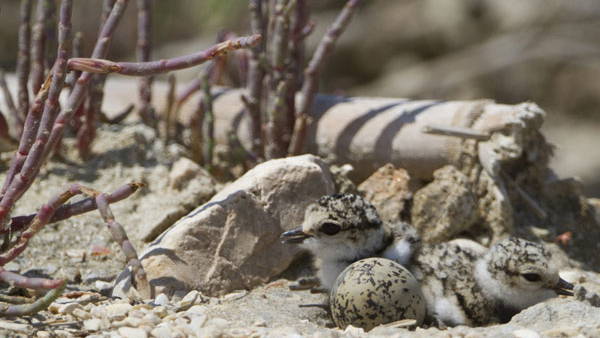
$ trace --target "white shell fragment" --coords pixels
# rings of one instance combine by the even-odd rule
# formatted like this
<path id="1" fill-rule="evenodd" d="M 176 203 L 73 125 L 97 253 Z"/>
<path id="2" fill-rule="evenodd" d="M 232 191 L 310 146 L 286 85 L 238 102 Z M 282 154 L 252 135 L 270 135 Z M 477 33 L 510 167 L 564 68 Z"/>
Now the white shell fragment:
<path id="1" fill-rule="evenodd" d="M 331 312 L 334 321 L 338 327 L 343 328 L 349 325 L 369 330 L 379 325 L 406 319 L 416 319 L 416 325 L 422 324 L 426 314 L 426 305 L 418 282 L 408 270 L 396 262 L 383 258 L 368 258 L 356 262 L 347 267 L 338 277 L 331 292 L 330 299 Z"/>

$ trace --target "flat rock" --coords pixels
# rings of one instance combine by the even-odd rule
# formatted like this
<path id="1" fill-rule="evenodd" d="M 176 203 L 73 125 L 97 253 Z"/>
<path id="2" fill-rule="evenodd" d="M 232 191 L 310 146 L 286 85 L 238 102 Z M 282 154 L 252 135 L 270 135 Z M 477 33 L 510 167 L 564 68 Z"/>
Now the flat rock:
<path id="1" fill-rule="evenodd" d="M 181 219 L 152 243 L 140 256 L 149 279 L 158 292 L 172 294 L 176 291 L 200 290 L 207 295 L 222 295 L 234 290 L 249 289 L 262 283 L 283 272 L 297 255 L 301 249 L 282 244 L 279 239 L 280 234 L 301 224 L 306 206 L 323 195 L 334 193 L 334 184 L 328 169 L 320 159 L 309 155 L 273 160 L 260 164 L 226 187 L 205 204 L 200 206 Z M 126 273 L 116 280 L 127 278 Z"/>

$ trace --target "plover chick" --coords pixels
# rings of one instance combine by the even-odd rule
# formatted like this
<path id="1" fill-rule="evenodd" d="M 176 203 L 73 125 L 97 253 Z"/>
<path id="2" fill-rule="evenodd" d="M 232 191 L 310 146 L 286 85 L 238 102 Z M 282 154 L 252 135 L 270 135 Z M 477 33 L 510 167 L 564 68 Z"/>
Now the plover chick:
<path id="1" fill-rule="evenodd" d="M 508 321 L 513 315 L 530 306 L 557 295 L 571 295 L 573 286 L 559 277 L 557 268 L 553 264 L 550 253 L 540 244 L 517 238 L 509 238 L 499 242 L 486 251 L 479 244 L 467 240 L 453 241 L 436 245 L 422 246 L 419 252 L 415 254 L 414 260 L 410 268 L 417 279 L 421 282 L 428 309 L 428 316 L 441 325 L 453 326 L 458 325 L 484 325 L 496 322 Z"/>
<path id="2" fill-rule="evenodd" d="M 360 196 L 352 194 L 326 195 L 307 207 L 302 227 L 284 233 L 280 236 L 284 242 L 301 244 L 315 255 L 318 272 L 318 276 L 323 288 L 330 290 L 339 274 L 349 265 L 363 258 L 376 257 L 382 257 L 390 259 L 402 264 L 409 262 L 412 254 L 419 241 L 416 230 L 405 223 L 383 224 L 374 206 Z"/>

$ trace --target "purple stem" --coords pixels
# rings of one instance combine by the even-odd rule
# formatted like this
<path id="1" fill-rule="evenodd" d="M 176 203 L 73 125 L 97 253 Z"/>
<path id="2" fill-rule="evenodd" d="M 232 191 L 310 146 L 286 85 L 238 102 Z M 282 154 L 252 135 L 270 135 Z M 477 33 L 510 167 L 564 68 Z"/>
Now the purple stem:
<path id="1" fill-rule="evenodd" d="M 21 0 L 20 15 L 19 41 L 18 46 L 17 71 L 18 91 L 19 113 L 22 118 L 25 117 L 29 109 L 29 100 L 28 87 L 27 87 L 30 68 L 31 18 L 31 11 L 32 5 L 31 0 Z"/>
<path id="2" fill-rule="evenodd" d="M 153 292 L 148 282 L 146 274 L 140 261 L 139 261 L 137 253 L 121 224 L 117 223 L 110 208 L 107 195 L 103 193 L 101 193 L 96 196 L 96 204 L 103 219 L 106 223 L 112 235 L 113 239 L 120 245 L 129 265 L 132 267 L 134 285 L 145 298 L 153 298 Z"/>
<path id="3" fill-rule="evenodd" d="M 188 68 L 198 65 L 233 50 L 252 47 L 260 41 L 261 37 L 259 34 L 246 37 L 242 37 L 220 43 L 215 45 L 204 51 L 188 55 L 165 60 L 146 62 L 115 62 L 94 57 L 90 58 L 74 58 L 69 61 L 69 68 L 87 72 L 104 74 L 109 73 L 116 73 L 124 75 L 141 76 L 151 75 L 161 73 Z"/>
<path id="4" fill-rule="evenodd" d="M 55 300 L 61 295 L 65 288 L 67 282 L 61 281 L 60 285 L 46 293 L 45 295 L 34 302 L 29 304 L 7 305 L 0 305 L 0 316 L 9 317 L 31 315 L 36 313 L 45 309 Z"/>
<path id="5" fill-rule="evenodd" d="M 0 266 L 3 266 L 15 258 L 25 250 L 31 238 L 45 226 L 52 217 L 56 209 L 68 201 L 72 197 L 78 194 L 82 193 L 81 186 L 77 184 L 73 184 L 73 185 L 58 195 L 54 197 L 46 204 L 41 207 L 36 216 L 35 216 L 28 229 L 23 232 L 18 239 L 16 244 L 8 250 L 0 255 Z M 69 1 L 71 0 L 63 0 L 63 3 Z"/>
<path id="6" fill-rule="evenodd" d="M 54 214 L 48 223 L 53 223 L 64 220 L 73 216 L 79 215 L 97 209 L 95 198 L 87 198 L 83 200 L 69 204 L 61 205 L 54 213 Z M 116 203 L 128 197 L 144 185 L 138 182 L 133 182 L 120 187 L 106 196 L 108 203 Z M 30 215 L 13 217 L 9 226 L 10 231 L 21 231 L 31 223 L 37 214 L 32 214 Z M 0 230 L 0 234 L 6 232 L 6 230 Z"/>
<path id="7" fill-rule="evenodd" d="M 137 62 L 146 62 L 150 61 L 152 45 L 151 36 L 151 4 L 150 0 L 138 0 L 137 3 L 138 10 L 137 53 Z M 156 124 L 156 119 L 151 101 L 152 99 L 152 85 L 153 79 L 151 76 L 147 76 L 140 79 L 139 84 L 140 107 L 138 113 L 146 124 L 151 125 Z"/>
<path id="8" fill-rule="evenodd" d="M 305 71 L 305 77 L 301 92 L 301 96 L 294 126 L 294 130 L 289 150 L 289 155 L 298 155 L 302 153 L 305 139 L 307 126 L 312 114 L 312 108 L 315 96 L 318 89 L 318 79 L 321 68 L 325 60 L 332 52 L 336 42 L 349 23 L 356 8 L 361 0 L 349 0 L 338 16 L 328 30 L 318 45 Z"/>
<path id="9" fill-rule="evenodd" d="M 46 35 L 45 37 L 47 23 L 52 15 L 53 6 L 52 3 L 53 0 L 39 0 L 36 11 L 37 15 L 36 22 L 33 28 L 32 43 L 31 54 L 32 52 L 31 81 L 32 91 L 35 95 L 39 90 L 44 80 L 45 70 L 45 63 Z"/>
<path id="10" fill-rule="evenodd" d="M 59 45 L 57 59 L 53 68 L 53 73 L 50 87 L 38 128 L 36 138 L 31 147 L 19 172 L 15 174 L 0 202 L 0 212 L 7 212 L 29 187 L 33 181 L 43 161 L 45 147 L 47 143 L 51 128 L 59 109 L 59 97 L 63 87 L 66 74 L 66 70 L 67 60 L 71 52 L 71 20 L 72 0 L 63 0 L 61 4 L 60 14 L 59 37 Z M 25 130 L 23 134 L 30 134 L 31 130 Z M 7 216 L 0 214 L 0 219 Z M 27 139 L 26 143 L 31 142 Z"/>

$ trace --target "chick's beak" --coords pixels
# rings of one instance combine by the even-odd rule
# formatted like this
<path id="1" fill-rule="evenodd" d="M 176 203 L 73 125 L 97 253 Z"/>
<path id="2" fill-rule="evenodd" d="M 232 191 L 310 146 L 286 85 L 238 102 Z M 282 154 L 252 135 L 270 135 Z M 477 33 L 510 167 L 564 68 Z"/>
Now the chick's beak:
<path id="1" fill-rule="evenodd" d="M 559 280 L 555 286 L 554 288 L 555 292 L 559 295 L 573 296 L 574 295 L 573 291 L 574 285 L 568 282 L 561 278 L 559 278 Z"/>
<path id="2" fill-rule="evenodd" d="M 282 233 L 280 237 L 283 243 L 290 244 L 300 244 L 306 239 L 312 236 L 303 232 L 301 228 L 297 228 L 292 230 Z"/>

